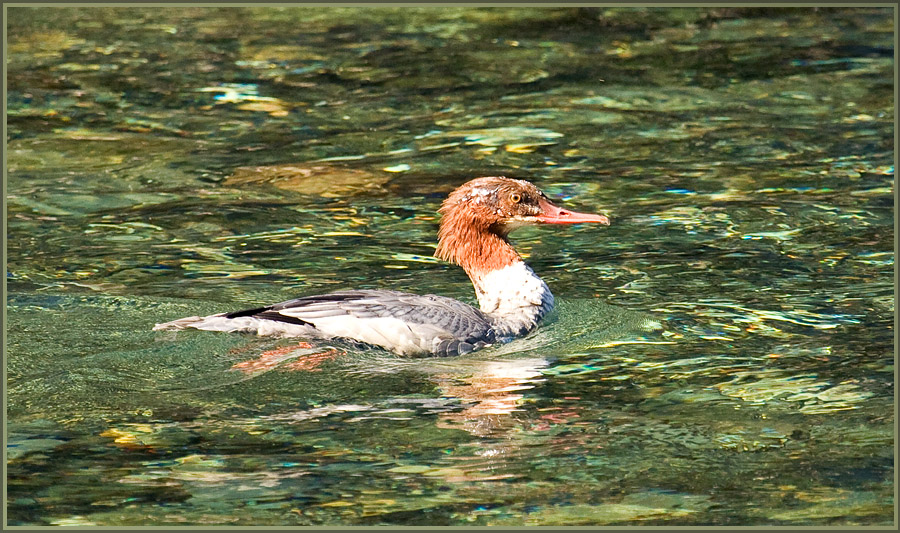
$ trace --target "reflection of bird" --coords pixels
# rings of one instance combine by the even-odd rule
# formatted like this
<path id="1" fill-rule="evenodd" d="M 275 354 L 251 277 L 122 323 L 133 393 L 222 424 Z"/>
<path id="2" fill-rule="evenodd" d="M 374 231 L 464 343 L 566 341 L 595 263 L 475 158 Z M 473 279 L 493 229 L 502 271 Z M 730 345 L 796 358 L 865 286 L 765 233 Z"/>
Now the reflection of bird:
<path id="1" fill-rule="evenodd" d="M 522 260 L 509 243 L 507 234 L 524 225 L 543 223 L 556 224 L 594 222 L 609 225 L 606 216 L 574 212 L 557 207 L 535 186 L 525 181 L 499 177 L 484 177 L 469 181 L 451 193 L 440 208 L 442 217 L 436 256 L 462 266 L 475 287 L 480 309 L 446 297 L 381 290 L 356 290 L 304 297 L 265 307 L 201 317 L 190 317 L 156 325 L 155 330 L 192 328 L 219 331 L 244 331 L 267 335 L 349 339 L 385 348 L 401 354 L 457 355 L 523 335 L 532 330 L 553 307 L 554 299 L 548 287 Z"/>
<path id="2" fill-rule="evenodd" d="M 444 397 L 456 398 L 466 407 L 461 410 L 454 410 L 441 414 L 438 427 L 462 429 L 479 436 L 488 436 L 518 422 L 508 417 L 518 410 L 525 392 L 544 380 L 542 370 L 548 366 L 549 361 L 542 357 L 522 359 L 477 361 L 470 369 L 471 373 L 464 376 L 451 373 L 437 375 L 432 377 L 438 384 Z"/>

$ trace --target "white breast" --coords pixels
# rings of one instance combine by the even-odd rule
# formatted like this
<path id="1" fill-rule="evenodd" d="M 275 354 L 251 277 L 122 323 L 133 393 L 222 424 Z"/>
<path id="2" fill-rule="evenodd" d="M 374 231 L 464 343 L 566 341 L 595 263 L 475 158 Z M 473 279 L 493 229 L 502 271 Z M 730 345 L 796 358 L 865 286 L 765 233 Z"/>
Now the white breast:
<path id="1" fill-rule="evenodd" d="M 481 310 L 495 319 L 500 334 L 521 334 L 535 327 L 542 317 L 552 310 L 554 303 L 554 298 L 548 286 L 525 263 L 521 261 L 481 276 L 474 282 L 477 296 Z"/>

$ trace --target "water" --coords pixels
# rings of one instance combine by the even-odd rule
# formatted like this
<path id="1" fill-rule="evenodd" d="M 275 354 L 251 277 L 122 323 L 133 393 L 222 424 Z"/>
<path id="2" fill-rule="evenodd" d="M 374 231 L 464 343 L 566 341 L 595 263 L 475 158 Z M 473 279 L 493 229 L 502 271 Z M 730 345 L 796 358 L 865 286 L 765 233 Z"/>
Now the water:
<path id="1" fill-rule="evenodd" d="M 585 9 L 9 8 L 7 430 L 9 523 L 20 525 L 887 525 L 893 522 L 894 433 L 893 24 L 889 9 Z M 339 345 L 297 346 L 296 341 L 203 332 L 152 333 L 152 324 L 184 316 L 232 310 L 345 287 L 403 289 L 475 300 L 462 271 L 433 259 L 440 200 L 471 176 L 498 174 L 531 179 L 563 206 L 610 215 L 611 227 L 526 228 L 513 235 L 517 247 L 561 302 L 555 320 L 528 338 L 458 358 L 412 359 Z"/>

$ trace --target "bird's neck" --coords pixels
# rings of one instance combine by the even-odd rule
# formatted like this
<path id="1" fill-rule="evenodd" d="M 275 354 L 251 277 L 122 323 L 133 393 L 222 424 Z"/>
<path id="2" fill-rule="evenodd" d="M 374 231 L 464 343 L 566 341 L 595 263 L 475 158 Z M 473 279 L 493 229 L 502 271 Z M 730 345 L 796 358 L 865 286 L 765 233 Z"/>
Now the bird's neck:
<path id="1" fill-rule="evenodd" d="M 481 310 L 491 318 L 499 334 L 512 336 L 524 334 L 534 328 L 553 307 L 554 300 L 549 288 L 521 259 L 504 235 L 499 234 L 495 228 L 472 225 L 452 227 L 444 225 L 441 229 L 439 243 L 436 255 L 459 265 L 463 268 L 472 281 Z"/>

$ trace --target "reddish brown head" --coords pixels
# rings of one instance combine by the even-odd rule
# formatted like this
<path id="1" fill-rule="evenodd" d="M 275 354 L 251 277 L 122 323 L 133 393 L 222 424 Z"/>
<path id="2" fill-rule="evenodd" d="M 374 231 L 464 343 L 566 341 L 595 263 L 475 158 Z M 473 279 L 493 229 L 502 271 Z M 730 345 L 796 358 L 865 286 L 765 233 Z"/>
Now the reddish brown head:
<path id="1" fill-rule="evenodd" d="M 608 225 L 610 221 L 606 216 L 574 212 L 557 207 L 539 189 L 529 182 L 502 177 L 482 177 L 470 181 L 453 191 L 443 203 L 439 211 L 443 215 L 439 232 L 439 241 L 435 256 L 459 264 L 472 276 L 505 267 L 520 259 L 506 240 L 506 236 L 516 228 L 526 225 L 545 223 L 554 224 L 563 224 L 593 222 Z"/>

